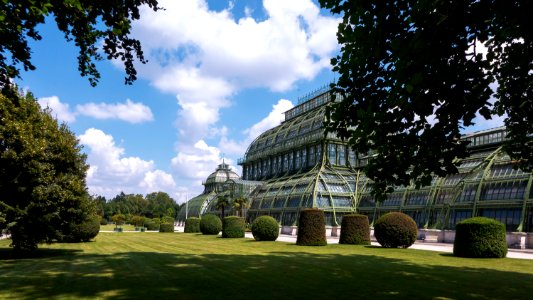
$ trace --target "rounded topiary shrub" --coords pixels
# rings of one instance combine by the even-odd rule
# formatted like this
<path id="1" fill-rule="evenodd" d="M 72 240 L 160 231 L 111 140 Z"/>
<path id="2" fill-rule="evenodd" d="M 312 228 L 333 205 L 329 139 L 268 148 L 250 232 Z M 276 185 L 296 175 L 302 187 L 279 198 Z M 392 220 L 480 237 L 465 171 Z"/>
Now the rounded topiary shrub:
<path id="1" fill-rule="evenodd" d="M 303 246 L 322 246 L 327 245 L 324 212 L 318 209 L 305 209 L 300 212 L 297 239 L 296 244 Z"/>
<path id="2" fill-rule="evenodd" d="M 200 219 L 196 217 L 189 217 L 185 222 L 184 232 L 187 233 L 195 233 L 200 232 Z"/>
<path id="3" fill-rule="evenodd" d="M 504 224 L 496 220 L 484 217 L 474 217 L 457 223 L 456 228 L 456 234 L 454 242 L 453 252 L 455 256 L 477 258 L 501 258 L 506 257 L 507 252 L 506 231 Z"/>
<path id="4" fill-rule="evenodd" d="M 382 247 L 389 248 L 409 248 L 416 240 L 418 231 L 416 222 L 408 215 L 398 212 L 390 212 L 380 217 L 374 224 L 374 234 L 378 242 Z"/>
<path id="5" fill-rule="evenodd" d="M 161 223 L 159 228 L 159 232 L 163 232 L 165 233 L 170 232 L 174 232 L 174 224 L 172 223 Z"/>
<path id="6" fill-rule="evenodd" d="M 218 235 L 219 233 L 222 229 L 222 222 L 218 216 L 211 214 L 206 214 L 201 217 L 200 222 L 200 231 L 205 235 Z"/>
<path id="7" fill-rule="evenodd" d="M 251 229 L 254 239 L 258 241 L 274 241 L 278 238 L 279 234 L 279 225 L 277 221 L 273 217 L 269 216 L 260 216 L 254 220 L 251 226 Z"/>
<path id="8" fill-rule="evenodd" d="M 90 216 L 85 220 L 81 223 L 77 224 L 71 223 L 66 232 L 64 232 L 65 236 L 64 235 L 63 241 L 68 242 L 87 242 L 89 241 L 98 235 L 100 228 L 100 216 Z"/>
<path id="9" fill-rule="evenodd" d="M 102 217 L 100 220 L 100 225 L 106 225 L 108 224 L 108 220 L 106 218 Z"/>
<path id="10" fill-rule="evenodd" d="M 341 244 L 370 245 L 370 230 L 368 218 L 366 215 L 355 214 L 343 215 L 341 226 L 341 232 L 339 240 L 340 245 Z"/>
<path id="11" fill-rule="evenodd" d="M 228 216 L 223 219 L 222 237 L 225 238 L 243 238 L 245 235 L 245 222 L 244 218 L 235 216 Z"/>

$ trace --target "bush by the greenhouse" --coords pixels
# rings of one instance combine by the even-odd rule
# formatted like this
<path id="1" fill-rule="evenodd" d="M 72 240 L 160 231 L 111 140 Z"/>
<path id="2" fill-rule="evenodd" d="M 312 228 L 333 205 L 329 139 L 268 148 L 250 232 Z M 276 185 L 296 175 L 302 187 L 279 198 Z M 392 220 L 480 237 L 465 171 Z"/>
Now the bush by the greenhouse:
<path id="1" fill-rule="evenodd" d="M 173 217 L 165 216 L 164 215 L 161 219 L 161 223 L 174 223 L 174 221 L 175 221 Z"/>
<path id="2" fill-rule="evenodd" d="M 341 232 L 339 240 L 340 245 L 341 244 L 370 245 L 370 230 L 368 218 L 366 215 L 355 214 L 343 215 L 341 226 Z"/>
<path id="3" fill-rule="evenodd" d="M 483 217 L 474 217 L 457 223 L 456 228 L 456 236 L 455 236 L 453 252 L 455 256 L 477 258 L 501 258 L 505 257 L 507 253 L 506 230 L 504 224 L 496 220 Z"/>
<path id="4" fill-rule="evenodd" d="M 303 246 L 322 246 L 327 245 L 324 212 L 318 209 L 305 209 L 300 212 L 297 239 L 296 244 Z"/>
<path id="5" fill-rule="evenodd" d="M 161 223 L 159 228 L 159 232 L 174 232 L 174 224 L 172 223 Z"/>
<path id="6" fill-rule="evenodd" d="M 213 214 L 206 214 L 201 217 L 200 222 L 200 231 L 205 235 L 218 235 L 219 233 L 222 229 L 222 222 L 219 217 Z"/>
<path id="7" fill-rule="evenodd" d="M 189 217 L 185 222 L 184 232 L 187 233 L 195 233 L 200 232 L 200 219 L 196 217 Z"/>
<path id="8" fill-rule="evenodd" d="M 269 216 L 260 216 L 253 221 L 251 228 L 251 230 L 255 240 L 260 241 L 274 241 L 278 238 L 279 234 L 279 225 L 277 221 L 273 217 Z"/>
<path id="9" fill-rule="evenodd" d="M 106 218 L 102 217 L 100 219 L 100 225 L 106 225 L 108 224 L 108 220 Z"/>
<path id="10" fill-rule="evenodd" d="M 243 238 L 245 235 L 245 222 L 244 218 L 235 216 L 228 216 L 223 219 L 222 237 L 225 238 Z"/>
<path id="11" fill-rule="evenodd" d="M 63 241 L 68 242 L 87 242 L 89 241 L 98 235 L 100 228 L 100 216 L 92 216 L 83 222 L 79 224 L 71 224 L 68 228 L 67 232 L 64 233 Z"/>
<path id="12" fill-rule="evenodd" d="M 387 248 L 409 248 L 416 240 L 417 234 L 418 232 L 416 222 L 409 216 L 400 212 L 390 212 L 380 217 L 374 224 L 374 232 L 376 239 L 381 246 Z"/>
<path id="13" fill-rule="evenodd" d="M 152 218 L 154 219 L 149 219 L 145 220 L 145 224 L 143 225 L 147 228 L 146 229 L 151 231 L 155 230 L 159 230 L 160 222 L 159 218 Z"/>

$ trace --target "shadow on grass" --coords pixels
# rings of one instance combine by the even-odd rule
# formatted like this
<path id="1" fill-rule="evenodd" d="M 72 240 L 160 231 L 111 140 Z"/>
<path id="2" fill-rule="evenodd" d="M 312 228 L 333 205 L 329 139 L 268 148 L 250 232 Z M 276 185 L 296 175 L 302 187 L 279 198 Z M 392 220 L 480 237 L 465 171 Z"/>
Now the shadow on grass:
<path id="1" fill-rule="evenodd" d="M 226 298 L 237 299 L 308 299 L 325 298 L 352 299 L 356 298 L 415 299 L 443 298 L 456 299 L 507 299 L 511 297 L 518 299 L 528 299 L 533 293 L 533 286 L 526 282 L 533 282 L 533 275 L 482 268 L 463 268 L 444 266 L 425 266 L 402 260 L 370 255 L 358 255 L 314 254 L 303 252 L 271 252 L 266 255 L 212 254 L 180 254 L 152 252 L 129 252 L 110 255 L 92 254 L 68 250 L 43 250 L 37 250 L 40 254 L 32 258 L 0 262 L 0 291 L 8 292 L 0 297 L 24 299 L 47 298 L 84 298 L 139 299 L 143 298 L 216 299 Z M 0 254 L 5 254 L 8 249 L 0 249 Z"/>
<path id="2" fill-rule="evenodd" d="M 24 251 L 16 252 L 12 250 L 14 249 L 8 248 L 0 248 L 0 261 L 7 260 L 12 260 L 17 259 L 15 260 L 28 259 L 40 259 L 38 258 L 44 259 L 52 257 L 65 256 L 69 256 L 78 253 L 82 252 L 81 250 L 65 249 L 40 249 L 29 251 Z"/>

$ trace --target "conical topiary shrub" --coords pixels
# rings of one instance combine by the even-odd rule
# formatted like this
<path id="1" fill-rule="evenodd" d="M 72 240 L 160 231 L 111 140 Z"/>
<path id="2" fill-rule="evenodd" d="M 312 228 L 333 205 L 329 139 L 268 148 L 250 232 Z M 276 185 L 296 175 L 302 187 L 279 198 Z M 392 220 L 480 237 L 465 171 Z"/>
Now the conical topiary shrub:
<path id="1" fill-rule="evenodd" d="M 370 245 L 370 230 L 368 218 L 366 215 L 355 214 L 343 215 L 341 226 L 341 232 L 339 240 L 339 244 L 347 244 L 366 245 Z"/>
<path id="2" fill-rule="evenodd" d="M 322 246 L 327 245 L 324 212 L 318 209 L 305 209 L 300 212 L 297 239 L 296 244 L 302 246 Z"/>

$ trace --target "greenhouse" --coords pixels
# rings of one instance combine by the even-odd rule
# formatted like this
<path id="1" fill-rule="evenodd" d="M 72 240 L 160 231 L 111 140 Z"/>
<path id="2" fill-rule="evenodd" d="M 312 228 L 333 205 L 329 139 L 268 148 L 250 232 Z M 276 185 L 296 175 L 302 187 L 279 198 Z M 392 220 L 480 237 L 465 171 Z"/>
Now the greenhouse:
<path id="1" fill-rule="evenodd" d="M 217 196 L 224 195 L 230 198 L 245 197 L 249 200 L 249 207 L 246 213 L 247 222 L 251 222 L 258 216 L 271 215 L 284 227 L 295 227 L 300 209 L 314 207 L 325 211 L 327 226 L 333 227 L 340 226 L 342 215 L 355 212 L 368 215 L 371 223 L 382 214 L 392 211 L 401 211 L 413 217 L 420 228 L 453 229 L 458 221 L 474 216 L 484 216 L 496 219 L 504 223 L 508 231 L 519 232 L 533 232 L 533 192 L 532 185 L 533 175 L 513 168 L 513 163 L 501 147 L 506 132 L 504 127 L 467 134 L 462 138 L 469 141 L 469 150 L 471 155 L 459 162 L 459 173 L 442 178 L 434 177 L 431 185 L 417 189 L 413 186 L 396 188 L 383 203 L 377 203 L 370 194 L 371 182 L 362 172 L 362 168 L 367 162 L 368 158 L 355 153 L 341 140 L 331 133 L 325 134 L 324 122 L 327 104 L 331 101 L 328 88 L 322 88 L 300 99 L 298 105 L 285 113 L 285 121 L 278 126 L 263 133 L 250 144 L 243 158 L 238 161 L 244 175 L 240 178 L 224 163 L 206 180 L 204 193 L 190 200 L 188 204 L 188 216 L 198 216 L 207 212 L 220 213 L 214 205 Z M 183 209 L 180 213 L 180 221 L 185 218 Z M 234 213 L 230 205 L 225 212 Z"/>
<path id="2" fill-rule="evenodd" d="M 507 231 L 533 231 L 533 204 L 532 175 L 513 168 L 513 164 L 509 157 L 502 151 L 501 144 L 505 136 L 505 127 L 465 135 L 463 138 L 469 141 L 470 157 L 459 162 L 459 173 L 442 178 L 434 178 L 431 185 L 417 190 L 414 186 L 397 188 L 383 203 L 376 203 L 370 194 L 371 183 L 361 171 L 368 159 L 357 155 L 332 133 L 325 135 L 324 121 L 327 104 L 331 99 L 328 89 L 321 89 L 300 100 L 297 106 L 286 112 L 286 119 L 282 124 L 263 133 L 249 146 L 244 157 L 239 162 L 243 169 L 243 179 L 264 182 L 250 194 L 251 204 L 247 216 L 249 222 L 261 215 L 270 215 L 286 226 L 295 226 L 301 208 L 311 207 L 323 209 L 326 215 L 327 226 L 340 226 L 342 214 L 357 212 L 368 215 L 371 222 L 384 213 L 391 211 L 401 211 L 413 217 L 420 228 L 453 228 L 458 221 L 474 216 L 484 216 L 497 219 L 507 225 Z"/>

